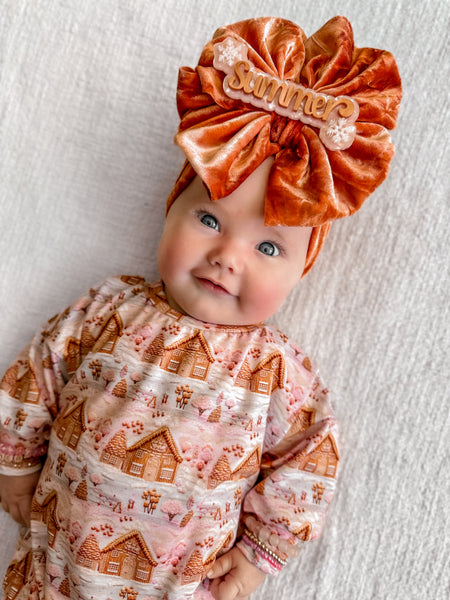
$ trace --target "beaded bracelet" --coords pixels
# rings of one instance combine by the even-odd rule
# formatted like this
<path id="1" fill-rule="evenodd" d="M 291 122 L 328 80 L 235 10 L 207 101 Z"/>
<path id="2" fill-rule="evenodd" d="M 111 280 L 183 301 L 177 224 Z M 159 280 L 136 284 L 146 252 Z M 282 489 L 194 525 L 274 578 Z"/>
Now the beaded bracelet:
<path id="1" fill-rule="evenodd" d="M 273 548 L 280 551 L 283 559 L 286 558 L 295 558 L 299 553 L 299 549 L 293 542 L 283 539 L 278 535 L 270 532 L 270 530 L 260 523 L 252 516 L 248 516 L 245 520 L 245 526 L 257 538 L 264 543 L 268 544 Z"/>
<path id="2" fill-rule="evenodd" d="M 280 569 L 287 564 L 286 560 L 282 558 L 265 545 L 262 541 L 253 534 L 246 528 L 244 530 L 243 539 L 256 551 L 261 554 L 261 550 L 266 556 L 265 557 L 274 567 L 278 566 L 272 562 L 275 561 L 278 563 Z"/>
<path id="3" fill-rule="evenodd" d="M 247 536 L 243 533 L 241 540 L 244 543 L 248 546 L 259 556 L 267 563 L 276 571 L 280 571 L 283 565 L 280 564 L 276 559 L 272 557 L 261 548 L 258 544 L 254 542 Z"/>

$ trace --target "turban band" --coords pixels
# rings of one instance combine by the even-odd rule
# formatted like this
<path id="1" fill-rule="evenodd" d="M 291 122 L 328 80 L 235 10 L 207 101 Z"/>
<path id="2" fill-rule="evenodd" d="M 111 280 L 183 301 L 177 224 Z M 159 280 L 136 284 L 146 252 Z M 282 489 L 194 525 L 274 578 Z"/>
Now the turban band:
<path id="1" fill-rule="evenodd" d="M 388 130 L 395 128 L 401 97 L 401 83 L 394 56 L 387 51 L 355 47 L 351 23 L 339 15 L 328 22 L 308 39 L 301 28 L 289 21 L 278 18 L 262 18 L 246 20 L 218 29 L 203 50 L 196 68 L 182 67 L 178 72 L 177 107 L 181 122 L 174 140 L 182 149 L 187 159 L 168 200 L 167 209 L 197 174 L 208 188 L 212 201 L 228 196 L 270 155 L 274 160 L 268 178 L 264 212 L 266 225 L 300 226 L 313 227 L 303 275 L 311 268 L 334 220 L 353 214 L 386 177 L 394 149 Z"/>

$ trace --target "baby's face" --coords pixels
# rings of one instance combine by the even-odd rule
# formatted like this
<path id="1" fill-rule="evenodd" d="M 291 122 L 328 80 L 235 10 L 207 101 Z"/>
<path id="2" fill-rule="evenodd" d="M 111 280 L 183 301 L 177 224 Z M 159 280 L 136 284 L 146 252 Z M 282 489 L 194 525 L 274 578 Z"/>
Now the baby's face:
<path id="1" fill-rule="evenodd" d="M 262 322 L 275 313 L 290 291 L 300 279 L 303 270 L 311 232 L 311 228 L 278 226 L 268 227 L 264 225 L 264 202 L 267 181 L 272 159 L 266 159 L 234 192 L 225 198 L 212 202 L 199 176 L 180 195 L 170 209 L 158 251 L 158 265 L 169 303 L 176 310 L 202 321 L 227 325 L 248 325 Z"/>

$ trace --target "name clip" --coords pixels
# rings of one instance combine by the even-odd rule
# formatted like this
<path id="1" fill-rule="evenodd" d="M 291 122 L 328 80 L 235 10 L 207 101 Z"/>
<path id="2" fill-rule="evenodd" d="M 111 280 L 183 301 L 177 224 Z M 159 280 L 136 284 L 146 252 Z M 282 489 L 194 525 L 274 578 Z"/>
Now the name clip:
<path id="1" fill-rule="evenodd" d="M 318 128 L 321 141 L 329 150 L 344 150 L 350 147 L 354 140 L 356 133 L 355 122 L 359 114 L 359 105 L 355 100 L 347 96 L 331 96 L 269 74 L 258 69 L 248 58 L 246 45 L 228 36 L 224 41 L 214 46 L 214 67 L 226 73 L 223 83 L 223 88 L 226 95 L 258 107 Z"/>

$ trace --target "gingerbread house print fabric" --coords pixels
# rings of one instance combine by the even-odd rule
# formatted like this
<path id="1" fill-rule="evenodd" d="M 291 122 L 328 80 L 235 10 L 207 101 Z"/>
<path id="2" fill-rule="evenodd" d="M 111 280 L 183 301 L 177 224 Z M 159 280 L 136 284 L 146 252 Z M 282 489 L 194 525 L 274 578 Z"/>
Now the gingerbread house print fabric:
<path id="1" fill-rule="evenodd" d="M 44 466 L 32 504 L 32 530 L 21 540 L 4 582 L 7 600 L 53 598 L 116 600 L 133 597 L 137 600 L 184 600 L 209 596 L 202 581 L 216 556 L 233 546 L 242 512 L 252 513 L 278 536 L 305 541 L 318 536 L 334 489 L 338 458 L 336 427 L 326 392 L 307 358 L 285 336 L 266 326 L 232 328 L 208 325 L 176 313 L 167 305 L 161 284 L 148 284 L 138 276 L 110 279 L 45 325 L 6 373 L 1 382 L 0 466 L 4 474 L 31 472 Z"/>

